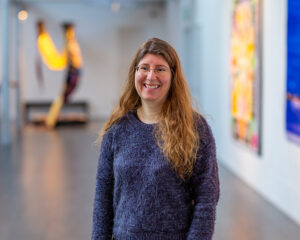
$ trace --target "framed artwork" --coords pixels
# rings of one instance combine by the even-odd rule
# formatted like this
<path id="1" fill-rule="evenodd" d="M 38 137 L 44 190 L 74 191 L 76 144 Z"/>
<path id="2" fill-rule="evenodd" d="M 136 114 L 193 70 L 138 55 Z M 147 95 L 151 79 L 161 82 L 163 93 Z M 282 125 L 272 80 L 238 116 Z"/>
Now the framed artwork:
<path id="1" fill-rule="evenodd" d="M 262 80 L 262 24 L 261 16 L 262 10 L 262 0 L 234 0 L 234 5 L 232 23 L 231 50 L 230 82 L 231 98 L 231 124 L 233 137 L 256 153 L 261 155 L 261 94 L 262 88 L 261 84 Z"/>
<path id="2" fill-rule="evenodd" d="M 286 108 L 286 127 L 287 135 L 289 139 L 296 142 L 300 144 L 300 0 L 288 0 L 288 17 L 287 40 L 287 73 Z"/>

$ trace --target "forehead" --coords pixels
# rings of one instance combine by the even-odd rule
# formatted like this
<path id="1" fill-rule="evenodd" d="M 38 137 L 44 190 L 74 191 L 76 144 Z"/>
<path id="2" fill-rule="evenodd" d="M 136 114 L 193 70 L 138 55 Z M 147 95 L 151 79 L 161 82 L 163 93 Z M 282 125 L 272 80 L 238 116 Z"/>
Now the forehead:
<path id="1" fill-rule="evenodd" d="M 149 53 L 147 54 L 142 58 L 138 64 L 138 65 L 142 64 L 153 65 L 160 65 L 169 66 L 167 62 L 164 58 L 163 56 L 154 54 L 149 54 Z"/>

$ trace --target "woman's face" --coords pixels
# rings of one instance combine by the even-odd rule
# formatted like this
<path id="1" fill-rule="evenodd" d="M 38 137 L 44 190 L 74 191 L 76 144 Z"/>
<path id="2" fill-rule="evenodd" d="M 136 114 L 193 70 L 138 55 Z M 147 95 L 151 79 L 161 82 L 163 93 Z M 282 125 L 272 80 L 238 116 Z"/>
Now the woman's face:
<path id="1" fill-rule="evenodd" d="M 171 85 L 171 81 L 172 75 L 171 70 L 168 64 L 164 58 L 160 55 L 150 54 L 146 54 L 140 61 L 137 66 L 139 66 L 135 73 L 135 87 L 139 96 L 141 97 L 142 104 L 154 104 L 158 106 L 162 106 L 166 99 Z"/>

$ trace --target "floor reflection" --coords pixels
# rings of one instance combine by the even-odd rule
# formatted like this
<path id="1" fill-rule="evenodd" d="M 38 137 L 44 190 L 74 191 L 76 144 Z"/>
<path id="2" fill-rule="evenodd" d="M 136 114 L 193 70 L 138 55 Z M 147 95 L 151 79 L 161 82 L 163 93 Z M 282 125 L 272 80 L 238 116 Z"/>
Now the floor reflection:
<path id="1" fill-rule="evenodd" d="M 85 126 L 59 128 L 55 131 L 27 126 L 24 130 L 22 136 L 17 136 L 11 148 L 0 148 L 0 240 L 81 240 L 90 238 L 92 219 L 92 210 L 95 186 L 95 180 L 99 147 L 94 145 L 95 140 L 103 122 L 94 122 L 89 125 Z M 220 164 L 221 196 L 218 207 L 216 228 L 214 240 L 299 240 L 300 232 L 300 227 L 289 219 L 228 171 Z"/>

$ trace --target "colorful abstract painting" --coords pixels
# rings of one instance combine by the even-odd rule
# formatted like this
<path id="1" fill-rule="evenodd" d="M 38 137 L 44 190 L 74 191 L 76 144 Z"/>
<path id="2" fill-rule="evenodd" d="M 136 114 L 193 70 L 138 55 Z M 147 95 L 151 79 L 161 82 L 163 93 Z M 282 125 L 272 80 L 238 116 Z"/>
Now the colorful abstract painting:
<path id="1" fill-rule="evenodd" d="M 288 0 L 288 25 L 287 48 L 287 82 L 286 105 L 286 127 L 288 138 L 300 144 L 300 0 Z"/>
<path id="2" fill-rule="evenodd" d="M 240 141 L 255 152 L 259 154 L 261 153 L 261 125 L 260 121 L 261 113 L 261 72 L 262 68 L 261 53 L 261 31 L 262 27 L 261 16 L 261 0 L 234 0 L 234 5 L 231 44 L 231 67 L 230 71 L 231 91 L 231 113 L 232 131 L 234 138 Z"/>

